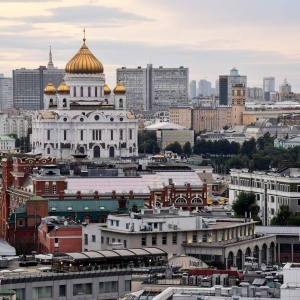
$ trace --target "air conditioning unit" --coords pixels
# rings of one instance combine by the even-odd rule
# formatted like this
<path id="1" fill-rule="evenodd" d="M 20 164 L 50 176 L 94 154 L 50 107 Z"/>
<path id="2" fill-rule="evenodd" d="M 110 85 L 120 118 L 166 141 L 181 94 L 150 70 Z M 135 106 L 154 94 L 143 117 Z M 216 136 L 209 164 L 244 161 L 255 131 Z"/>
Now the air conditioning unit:
<path id="1" fill-rule="evenodd" d="M 181 283 L 183 285 L 188 285 L 188 276 L 182 276 Z"/>

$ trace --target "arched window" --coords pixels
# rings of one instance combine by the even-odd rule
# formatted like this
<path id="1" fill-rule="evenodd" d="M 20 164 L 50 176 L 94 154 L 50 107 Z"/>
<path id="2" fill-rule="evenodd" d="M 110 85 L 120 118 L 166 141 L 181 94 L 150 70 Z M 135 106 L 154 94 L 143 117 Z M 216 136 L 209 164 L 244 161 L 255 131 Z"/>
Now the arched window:
<path id="1" fill-rule="evenodd" d="M 94 154 L 94 158 L 100 158 L 100 147 L 99 146 L 95 146 L 93 150 Z"/>
<path id="2" fill-rule="evenodd" d="M 119 102 L 119 108 L 123 108 L 123 99 L 120 99 Z"/>
<path id="3" fill-rule="evenodd" d="M 81 97 L 83 97 L 83 87 L 81 87 L 80 90 Z"/>
<path id="4" fill-rule="evenodd" d="M 91 97 L 91 87 L 88 87 L 88 97 Z"/>
<path id="5" fill-rule="evenodd" d="M 95 97 L 97 97 L 97 87 L 95 87 Z"/>
<path id="6" fill-rule="evenodd" d="M 202 204 L 203 202 L 199 197 L 195 197 L 191 200 L 191 204 Z"/>
<path id="7" fill-rule="evenodd" d="M 76 97 L 76 87 L 74 87 L 73 90 L 74 97 Z"/>
<path id="8" fill-rule="evenodd" d="M 187 203 L 186 199 L 182 197 L 178 197 L 175 202 L 175 203 L 179 204 L 183 204 L 181 203 L 186 204 Z"/>
<path id="9" fill-rule="evenodd" d="M 79 146 L 79 152 L 83 154 L 85 153 L 85 149 L 82 145 L 80 148 Z"/>
<path id="10" fill-rule="evenodd" d="M 63 102 L 63 106 L 64 108 L 67 107 L 67 101 L 64 97 Z"/>
<path id="11" fill-rule="evenodd" d="M 47 154 L 50 154 L 50 148 L 47 148 Z"/>
<path id="12" fill-rule="evenodd" d="M 53 99 L 51 98 L 49 102 L 49 106 L 52 106 L 53 104 Z"/>

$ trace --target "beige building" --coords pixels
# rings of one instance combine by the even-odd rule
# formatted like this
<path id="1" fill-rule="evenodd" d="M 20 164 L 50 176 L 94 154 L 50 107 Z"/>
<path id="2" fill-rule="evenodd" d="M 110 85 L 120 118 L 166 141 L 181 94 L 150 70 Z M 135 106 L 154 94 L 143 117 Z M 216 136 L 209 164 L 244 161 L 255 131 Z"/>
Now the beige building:
<path id="1" fill-rule="evenodd" d="M 176 107 L 169 109 L 169 122 L 183 126 L 187 129 L 190 129 L 192 126 L 192 108 L 188 107 L 181 107 L 175 108 Z"/>
<path id="2" fill-rule="evenodd" d="M 231 125 L 231 107 L 209 107 L 194 109 L 193 112 L 192 116 L 193 120 L 193 128 L 195 132 L 206 131 L 220 130 L 221 129 L 225 126 L 227 125 Z"/>
<path id="3" fill-rule="evenodd" d="M 243 123 L 243 112 L 245 111 L 245 107 L 246 89 L 245 84 L 237 84 L 232 86 L 232 106 L 231 121 L 231 125 L 242 125 Z"/>
<path id="4" fill-rule="evenodd" d="M 250 219 L 226 219 L 214 220 L 204 219 L 199 215 L 188 212 L 165 207 L 167 208 L 144 209 L 139 213 L 131 213 L 131 215 L 108 215 L 106 226 L 100 223 L 97 229 L 91 230 L 90 226 L 96 226 L 96 224 L 87 225 L 83 227 L 83 233 L 88 241 L 92 240 L 91 235 L 95 235 L 94 239 L 101 250 L 110 249 L 116 244 L 125 248 L 134 248 L 157 247 L 168 253 L 170 258 L 177 254 L 184 254 L 193 256 L 205 261 L 212 261 L 216 263 L 221 267 L 229 268 L 235 264 L 241 270 L 244 265 L 246 256 L 254 256 L 259 264 L 264 263 L 272 263 L 276 261 L 275 248 L 275 236 L 260 236 L 256 235 L 255 223 Z M 87 251 L 94 249 L 92 243 L 86 243 L 83 248 Z M 177 199 L 182 202 L 182 197 Z"/>

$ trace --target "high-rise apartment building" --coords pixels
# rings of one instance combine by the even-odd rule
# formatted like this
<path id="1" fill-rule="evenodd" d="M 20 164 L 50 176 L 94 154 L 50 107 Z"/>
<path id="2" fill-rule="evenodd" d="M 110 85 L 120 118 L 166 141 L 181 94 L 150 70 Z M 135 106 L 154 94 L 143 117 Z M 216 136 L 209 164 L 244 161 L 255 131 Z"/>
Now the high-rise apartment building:
<path id="1" fill-rule="evenodd" d="M 232 86 L 236 84 L 244 84 L 246 88 L 247 84 L 247 76 L 243 76 L 238 74 L 238 69 L 234 68 L 230 71 L 230 75 L 220 75 L 219 78 L 219 104 L 222 105 L 231 105 L 232 101 Z"/>
<path id="2" fill-rule="evenodd" d="M 152 64 L 148 64 L 146 68 L 127 68 L 125 67 L 117 69 L 117 80 L 121 80 L 126 88 L 127 106 L 131 110 L 139 110 L 143 104 L 145 110 L 153 109 L 154 110 L 166 110 L 173 104 L 180 104 L 185 102 L 189 96 L 189 69 L 184 67 L 174 68 L 165 68 L 161 66 L 158 68 L 153 68 Z"/>
<path id="3" fill-rule="evenodd" d="M 198 82 L 198 95 L 202 95 L 204 97 L 209 97 L 211 94 L 211 82 L 210 82 L 205 79 L 203 79 Z"/>
<path id="4" fill-rule="evenodd" d="M 8 110 L 12 108 L 13 106 L 13 82 L 12 78 L 3 77 L 5 76 L 2 74 L 0 74 L 0 111 Z"/>
<path id="5" fill-rule="evenodd" d="M 196 81 L 194 80 L 193 79 L 190 83 L 190 92 L 189 96 L 191 96 L 188 98 L 192 99 L 196 98 L 197 94 L 197 92 Z"/>
<path id="6" fill-rule="evenodd" d="M 264 77 L 263 80 L 263 86 L 264 98 L 266 101 L 270 101 L 270 94 L 275 91 L 275 77 Z"/>
<path id="7" fill-rule="evenodd" d="M 64 74 L 64 69 L 55 68 L 52 59 L 52 54 L 50 49 L 49 57 L 49 61 L 47 66 L 41 66 L 36 69 L 28 69 L 24 68 L 13 70 L 13 107 L 18 109 L 31 110 L 38 110 L 44 108 L 43 97 L 44 95 L 43 90 L 47 85 L 50 79 L 52 84 L 57 88 L 62 81 Z"/>
<path id="8" fill-rule="evenodd" d="M 250 88 L 249 86 L 246 91 L 246 95 L 247 101 L 260 100 L 264 99 L 263 98 L 263 90 L 262 88 L 254 87 Z"/>

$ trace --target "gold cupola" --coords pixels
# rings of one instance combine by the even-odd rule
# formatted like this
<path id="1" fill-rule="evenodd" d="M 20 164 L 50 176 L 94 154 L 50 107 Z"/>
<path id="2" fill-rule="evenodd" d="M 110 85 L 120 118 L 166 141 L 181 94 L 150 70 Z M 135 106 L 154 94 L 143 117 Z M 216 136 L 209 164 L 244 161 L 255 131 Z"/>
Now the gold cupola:
<path id="1" fill-rule="evenodd" d="M 70 94 L 70 89 L 65 82 L 63 78 L 62 84 L 61 82 L 60 86 L 57 89 L 58 94 L 61 94 L 65 95 Z"/>
<path id="2" fill-rule="evenodd" d="M 111 94 L 111 90 L 105 82 L 104 84 L 104 95 L 110 95 Z"/>
<path id="3" fill-rule="evenodd" d="M 45 88 L 44 90 L 44 94 L 49 95 L 55 95 L 56 93 L 56 89 L 52 83 L 51 79 L 50 79 L 48 84 Z"/>
<path id="4" fill-rule="evenodd" d="M 82 47 L 80 49 L 75 55 L 67 64 L 65 68 L 66 73 L 71 74 L 98 74 L 103 73 L 104 69 L 102 64 L 91 52 L 86 45 L 85 40 L 86 42 L 85 35 L 85 31 L 84 29 L 84 34 L 83 43 Z"/>
<path id="5" fill-rule="evenodd" d="M 115 95 L 125 95 L 126 93 L 126 89 L 122 83 L 120 79 L 117 85 L 114 89 L 113 91 Z"/>

